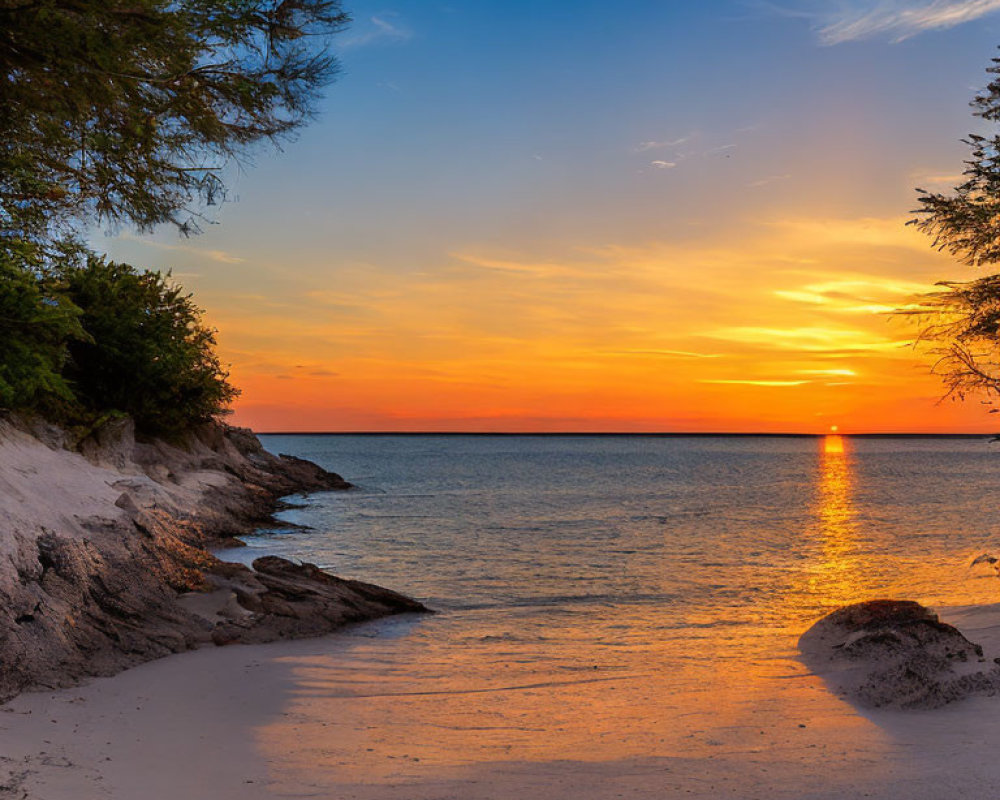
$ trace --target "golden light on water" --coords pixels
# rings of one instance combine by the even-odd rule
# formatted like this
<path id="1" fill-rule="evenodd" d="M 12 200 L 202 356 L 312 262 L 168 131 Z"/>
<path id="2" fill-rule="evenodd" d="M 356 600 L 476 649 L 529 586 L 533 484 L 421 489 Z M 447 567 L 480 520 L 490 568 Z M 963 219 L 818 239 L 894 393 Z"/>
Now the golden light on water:
<path id="1" fill-rule="evenodd" d="M 829 434 L 823 438 L 819 460 L 814 512 L 818 551 L 818 558 L 810 570 L 809 587 L 814 600 L 821 606 L 830 608 L 854 602 L 863 597 L 872 583 L 872 565 L 864 563 L 865 557 L 859 545 L 859 536 L 854 497 L 856 480 L 849 445 L 840 434 Z"/>
<path id="2" fill-rule="evenodd" d="M 817 511 L 825 551 L 839 551 L 855 539 L 855 514 L 852 495 L 854 480 L 850 461 L 843 438 L 839 435 L 827 435 L 824 440 L 820 464 Z"/>
<path id="3" fill-rule="evenodd" d="M 714 558 L 704 568 L 724 597 L 717 604 L 685 607 L 668 600 L 606 607 L 604 603 L 555 618 L 543 635 L 489 609 L 431 617 L 401 639 L 349 638 L 334 656 L 289 660 L 294 684 L 280 715 L 258 730 L 258 745 L 269 762 L 272 786 L 286 794 L 314 792 L 318 786 L 336 787 L 359 797 L 373 797 L 380 786 L 409 784 L 507 764 L 627 762 L 647 758 L 703 759 L 747 752 L 765 772 L 794 752 L 803 754 L 800 764 L 830 737 L 859 744 L 867 753 L 886 746 L 885 732 L 822 687 L 796 658 L 795 640 L 810 623 L 834 607 L 863 599 L 878 587 L 880 555 L 870 546 L 855 498 L 860 480 L 850 438 L 833 433 L 818 440 L 812 458 L 804 460 L 808 514 L 797 531 L 797 558 L 731 567 L 722 578 Z M 736 621 L 726 603 L 745 604 Z M 809 729 L 801 728 L 802 708 L 810 709 Z M 790 743 L 787 730 L 802 734 Z M 371 794 L 357 794 L 358 787 L 370 787 Z"/>
<path id="4" fill-rule="evenodd" d="M 823 448 L 824 453 L 831 454 L 844 453 L 844 444 L 842 436 L 835 434 L 829 434 L 824 437 Z"/>

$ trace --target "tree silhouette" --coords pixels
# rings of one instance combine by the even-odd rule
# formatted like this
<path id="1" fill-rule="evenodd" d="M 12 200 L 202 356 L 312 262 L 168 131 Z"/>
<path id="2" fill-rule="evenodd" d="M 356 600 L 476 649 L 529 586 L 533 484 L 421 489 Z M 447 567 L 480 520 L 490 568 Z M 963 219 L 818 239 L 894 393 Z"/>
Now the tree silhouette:
<path id="1" fill-rule="evenodd" d="M 990 404 L 1000 396 L 1000 274 L 989 274 L 967 282 L 945 281 L 939 283 L 939 290 L 921 297 L 915 307 L 897 312 L 916 318 L 920 325 L 918 342 L 928 343 L 936 359 L 932 371 L 941 377 L 946 387 L 946 395 L 963 399 L 970 394 L 982 395 Z M 963 141 L 971 148 L 964 172 L 965 181 L 949 195 L 919 189 L 919 216 L 911 223 L 932 237 L 934 246 L 952 254 L 967 266 L 982 267 L 1000 262 L 1000 136 L 1000 132 L 990 136 L 971 134 Z M 975 116 L 995 123 L 1000 121 L 1000 77 L 996 77 L 971 101 Z M 1000 76 L 1000 59 L 994 58 L 988 74 Z"/>
<path id="2" fill-rule="evenodd" d="M 0 230 L 8 237 L 44 239 L 80 219 L 131 223 L 144 230 L 168 221 L 187 231 L 197 227 L 200 203 L 214 204 L 224 190 L 219 170 L 232 159 L 245 156 L 256 141 L 285 139 L 312 115 L 320 88 L 332 78 L 338 66 L 327 47 L 327 38 L 349 22 L 338 0 L 0 0 Z"/>

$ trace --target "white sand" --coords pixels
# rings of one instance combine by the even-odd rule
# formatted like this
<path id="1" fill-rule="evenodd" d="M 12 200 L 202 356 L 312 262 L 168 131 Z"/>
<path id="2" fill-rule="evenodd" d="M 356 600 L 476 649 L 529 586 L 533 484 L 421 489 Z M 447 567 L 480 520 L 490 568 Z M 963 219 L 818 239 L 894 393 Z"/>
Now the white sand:
<path id="1" fill-rule="evenodd" d="M 89 463 L 83 456 L 58 448 L 47 447 L 40 440 L 0 420 L 0 517 L 4 522 L 4 530 L 13 534 L 0 536 L 0 555 L 8 556 L 15 548 L 17 535 L 30 535 L 44 528 L 59 531 L 65 537 L 83 538 L 86 534 L 79 524 L 81 519 L 96 519 L 109 516 L 124 517 L 124 512 L 114 505 L 124 490 L 114 485 L 123 479 L 122 474 Z"/>
<path id="2" fill-rule="evenodd" d="M 770 675 L 749 687 L 742 713 L 694 697 L 687 711 L 679 712 L 673 697 L 670 724 L 677 738 L 660 745 L 655 758 L 636 757 L 595 728 L 591 747 L 585 730 L 566 730 L 550 710 L 573 700 L 584 703 L 615 685 L 509 687 L 500 678 L 472 687 L 458 675 L 407 669 L 408 631 L 423 622 L 403 619 L 371 623 L 325 639 L 249 647 L 214 648 L 164 659 L 76 689 L 21 696 L 0 710 L 0 798 L 154 800 L 301 797 L 413 800 L 509 798 L 808 798 L 989 798 L 999 785 L 1000 697 L 970 700 L 929 712 L 861 712 L 837 698 L 789 654 L 775 660 Z M 951 609 L 941 615 L 984 645 L 990 658 L 1000 652 L 1000 610 L 993 608 Z M 508 723 L 524 717 L 505 758 L 492 745 Z"/>
<path id="3" fill-rule="evenodd" d="M 0 517 L 5 535 L 0 536 L 0 554 L 12 552 L 18 537 L 33 537 L 46 528 L 65 538 L 85 538 L 95 536 L 81 524 L 102 520 L 125 520 L 129 514 L 116 504 L 127 492 L 133 504 L 143 507 L 155 506 L 177 516 L 184 516 L 190 509 L 198 507 L 209 490 L 237 483 L 237 478 L 221 469 L 212 470 L 196 469 L 199 457 L 210 451 L 192 439 L 192 454 L 159 446 L 164 451 L 161 464 L 143 466 L 132 460 L 135 446 L 130 425 L 118 446 L 99 451 L 92 447 L 92 460 L 61 446 L 62 430 L 50 428 L 52 440 L 49 444 L 9 422 L 0 419 Z M 232 461 L 247 462 L 230 446 L 225 453 Z M 146 472 L 163 472 L 160 481 Z"/>

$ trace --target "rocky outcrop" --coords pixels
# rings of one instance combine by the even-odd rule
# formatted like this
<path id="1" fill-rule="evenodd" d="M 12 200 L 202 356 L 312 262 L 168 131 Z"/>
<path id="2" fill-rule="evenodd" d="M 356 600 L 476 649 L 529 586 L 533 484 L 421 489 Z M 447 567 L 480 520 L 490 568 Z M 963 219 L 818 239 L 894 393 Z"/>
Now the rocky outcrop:
<path id="1" fill-rule="evenodd" d="M 844 696 L 866 707 L 933 708 L 973 695 L 1000 693 L 1000 667 L 984 658 L 982 647 L 970 641 L 956 628 L 940 621 L 936 614 L 914 601 L 873 600 L 841 608 L 820 620 L 801 636 L 799 644 L 805 663 Z"/>
<path id="2" fill-rule="evenodd" d="M 6 699 L 27 687 L 67 686 L 86 676 L 112 674 L 131 665 L 207 643 L 256 642 L 326 633 L 348 622 L 425 608 L 414 600 L 376 586 L 334 578 L 316 567 L 271 557 L 256 560 L 252 568 L 220 561 L 208 550 L 267 522 L 279 497 L 297 492 L 345 489 L 350 484 L 308 461 L 267 453 L 250 431 L 219 425 L 206 425 L 177 442 L 137 441 L 130 420 L 119 420 L 76 443 L 60 428 L 8 418 L 0 421 L 0 699 Z"/>

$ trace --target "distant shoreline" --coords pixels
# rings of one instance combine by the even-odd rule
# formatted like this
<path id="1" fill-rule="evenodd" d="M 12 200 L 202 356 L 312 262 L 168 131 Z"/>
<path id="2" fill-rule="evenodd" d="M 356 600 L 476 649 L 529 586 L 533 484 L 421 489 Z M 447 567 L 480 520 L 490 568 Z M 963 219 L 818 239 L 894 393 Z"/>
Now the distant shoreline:
<path id="1" fill-rule="evenodd" d="M 497 432 L 429 431 L 255 431 L 258 436 L 348 436 L 463 437 L 530 437 L 563 438 L 571 437 L 612 438 L 640 437 L 651 438 L 822 438 L 830 434 L 820 433 L 710 432 Z M 835 434 L 854 439 L 991 439 L 1000 435 L 989 431 L 989 433 L 843 433 Z"/>

